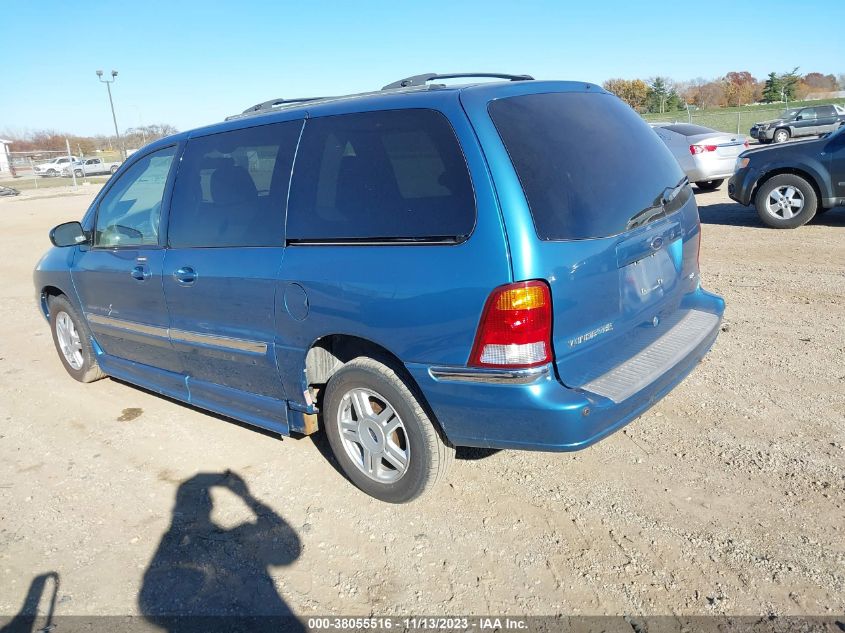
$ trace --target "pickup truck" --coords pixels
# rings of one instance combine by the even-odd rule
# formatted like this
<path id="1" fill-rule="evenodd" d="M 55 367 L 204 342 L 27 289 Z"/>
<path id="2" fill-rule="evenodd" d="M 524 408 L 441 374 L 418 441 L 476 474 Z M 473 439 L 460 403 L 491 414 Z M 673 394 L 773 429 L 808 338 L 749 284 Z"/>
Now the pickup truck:
<path id="1" fill-rule="evenodd" d="M 784 110 L 777 119 L 755 123 L 750 130 L 750 135 L 762 143 L 781 143 L 796 137 L 816 135 L 821 135 L 834 131 L 840 126 L 845 124 L 845 108 L 838 105 L 821 105 L 808 107 Z"/>
<path id="2" fill-rule="evenodd" d="M 100 158 L 89 158 L 75 161 L 72 165 L 63 167 L 62 175 L 67 176 L 71 175 L 71 168 L 76 177 L 88 176 L 102 174 L 111 174 L 115 173 L 122 162 L 105 162 Z"/>
<path id="3" fill-rule="evenodd" d="M 51 177 L 60 175 L 63 169 L 67 167 L 70 164 L 78 161 L 79 159 L 74 156 L 61 156 L 54 158 L 48 162 L 39 164 L 34 166 L 34 173 L 39 176 L 46 177 Z"/>

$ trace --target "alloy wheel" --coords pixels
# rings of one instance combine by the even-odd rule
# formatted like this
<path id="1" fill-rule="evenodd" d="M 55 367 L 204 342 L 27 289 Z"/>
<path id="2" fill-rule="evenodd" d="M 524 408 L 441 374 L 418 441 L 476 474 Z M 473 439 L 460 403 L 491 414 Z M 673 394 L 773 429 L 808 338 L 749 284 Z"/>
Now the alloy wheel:
<path id="1" fill-rule="evenodd" d="M 355 466 L 369 478 L 380 483 L 392 483 L 398 481 L 407 472 L 410 458 L 410 448 L 407 433 L 403 422 L 393 406 L 381 395 L 373 390 L 362 388 L 353 388 L 346 392 L 341 399 L 337 417 L 338 430 L 345 451 Z"/>
<path id="2" fill-rule="evenodd" d="M 58 313 L 55 324 L 58 343 L 62 353 L 68 364 L 75 370 L 80 370 L 83 364 L 82 345 L 79 333 L 72 319 L 67 313 L 62 311 Z"/>
<path id="3" fill-rule="evenodd" d="M 804 197 L 800 190 L 793 186 L 789 185 L 774 188 L 767 197 L 765 207 L 769 214 L 778 219 L 788 220 L 800 214 L 805 204 Z"/>

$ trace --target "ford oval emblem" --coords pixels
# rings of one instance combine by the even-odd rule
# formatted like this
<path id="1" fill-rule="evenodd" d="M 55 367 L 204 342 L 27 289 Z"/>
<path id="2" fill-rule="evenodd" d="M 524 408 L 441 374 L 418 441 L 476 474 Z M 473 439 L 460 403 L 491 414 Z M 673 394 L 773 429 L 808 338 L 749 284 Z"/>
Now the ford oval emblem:
<path id="1" fill-rule="evenodd" d="M 655 237 L 651 242 L 651 247 L 654 251 L 659 250 L 662 246 L 664 241 L 662 237 Z"/>

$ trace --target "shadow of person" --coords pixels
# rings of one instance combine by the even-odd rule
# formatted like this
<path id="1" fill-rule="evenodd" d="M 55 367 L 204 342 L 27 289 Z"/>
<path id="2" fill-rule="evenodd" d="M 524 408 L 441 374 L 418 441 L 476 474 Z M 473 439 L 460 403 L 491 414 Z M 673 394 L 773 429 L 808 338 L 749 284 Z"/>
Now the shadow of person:
<path id="1" fill-rule="evenodd" d="M 304 630 L 277 592 L 267 566 L 289 565 L 297 559 L 301 550 L 300 540 L 294 530 L 270 508 L 251 495 L 243 478 L 227 470 L 223 473 L 200 473 L 182 483 L 177 492 L 171 523 L 145 573 L 138 601 L 141 612 L 147 620 L 169 631 L 250 630 Z M 239 497 L 255 515 L 256 519 L 229 529 L 223 529 L 211 520 L 213 505 L 211 492 L 213 488 L 227 489 Z"/>
<path id="2" fill-rule="evenodd" d="M 59 575 L 55 572 L 48 572 L 35 577 L 31 582 L 20 611 L 10 620 L 0 627 L 0 633 L 30 633 L 36 630 L 49 630 L 54 626 L 52 622 L 54 614 L 59 583 Z M 42 625 L 35 627 L 38 619 L 38 608 L 45 590 L 49 581 L 52 581 L 52 594 L 47 612 Z"/>

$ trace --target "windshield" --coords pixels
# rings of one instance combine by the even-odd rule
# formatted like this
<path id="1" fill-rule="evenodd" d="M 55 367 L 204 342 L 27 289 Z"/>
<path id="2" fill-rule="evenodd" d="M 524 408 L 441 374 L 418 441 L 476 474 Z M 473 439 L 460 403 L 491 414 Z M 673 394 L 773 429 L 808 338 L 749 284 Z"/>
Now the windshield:
<path id="1" fill-rule="evenodd" d="M 799 110 L 797 109 L 788 109 L 780 112 L 779 118 L 784 119 L 789 119 L 794 118 L 797 114 Z"/>
<path id="2" fill-rule="evenodd" d="M 492 101 L 487 109 L 505 146 L 525 193 L 538 237 L 545 240 L 569 240 L 607 237 L 624 232 L 670 212 L 688 198 L 689 187 L 684 187 L 685 177 L 674 157 L 659 138 L 634 110 L 615 97 L 600 93 L 563 92 L 524 95 Z"/>

